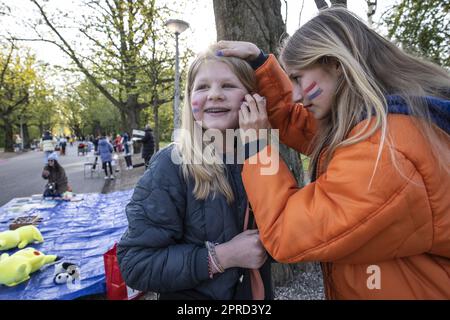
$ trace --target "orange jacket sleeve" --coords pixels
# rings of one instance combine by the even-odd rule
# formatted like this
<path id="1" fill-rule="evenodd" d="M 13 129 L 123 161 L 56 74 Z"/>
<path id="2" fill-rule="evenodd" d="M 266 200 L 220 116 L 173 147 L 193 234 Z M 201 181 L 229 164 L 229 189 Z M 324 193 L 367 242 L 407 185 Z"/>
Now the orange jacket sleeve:
<path id="1" fill-rule="evenodd" d="M 351 263 L 368 263 L 425 252 L 430 248 L 432 241 L 432 230 L 431 213 L 423 181 L 413 164 L 400 153 L 396 154 L 398 165 L 402 170 L 404 177 L 397 172 L 390 159 L 389 151 L 383 152 L 370 189 L 368 189 L 378 151 L 378 144 L 366 141 L 337 150 L 326 171 L 314 182 L 301 189 L 297 189 L 297 183 L 284 162 L 280 159 L 279 171 L 272 175 L 262 175 L 261 170 L 264 166 L 258 158 L 258 153 L 245 161 L 242 175 L 246 191 L 254 212 L 261 239 L 268 252 L 278 261 L 289 263 L 303 261 L 329 261 Z M 271 152 L 271 145 L 260 152 Z"/>
<path id="2" fill-rule="evenodd" d="M 309 154 L 308 149 L 311 141 L 316 131 L 316 121 L 308 111 L 300 104 L 294 104 L 292 101 L 292 85 L 289 78 L 278 63 L 275 57 L 271 54 L 265 63 L 256 71 L 256 75 L 258 83 L 258 93 L 266 98 L 268 115 L 272 128 L 279 129 L 280 138 L 281 142 L 298 151 L 304 154 Z"/>

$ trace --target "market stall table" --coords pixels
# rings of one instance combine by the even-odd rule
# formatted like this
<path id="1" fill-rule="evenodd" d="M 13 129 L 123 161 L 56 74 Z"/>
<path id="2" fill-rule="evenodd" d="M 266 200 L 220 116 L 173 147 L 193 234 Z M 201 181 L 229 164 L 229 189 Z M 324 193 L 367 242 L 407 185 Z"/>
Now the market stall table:
<path id="1" fill-rule="evenodd" d="M 132 195 L 132 190 L 105 194 L 87 194 L 79 195 L 72 201 L 41 200 L 34 198 L 21 198 L 12 200 L 0 208 L 0 231 L 8 230 L 11 222 L 19 216 L 34 215 L 39 215 L 43 219 L 37 226 L 44 238 L 44 243 L 28 245 L 46 254 L 56 255 L 63 258 L 59 261 L 73 262 L 79 266 L 81 278 L 73 285 L 57 285 L 53 283 L 54 271 L 54 266 L 48 266 L 32 274 L 29 280 L 14 287 L 0 286 L 0 300 L 48 300 L 52 299 L 67 300 L 89 295 L 105 293 L 105 275 L 103 254 L 117 242 L 125 231 L 128 224 L 125 213 L 125 207 L 128 203 Z M 18 249 L 12 249 L 1 253 L 13 254 Z"/>

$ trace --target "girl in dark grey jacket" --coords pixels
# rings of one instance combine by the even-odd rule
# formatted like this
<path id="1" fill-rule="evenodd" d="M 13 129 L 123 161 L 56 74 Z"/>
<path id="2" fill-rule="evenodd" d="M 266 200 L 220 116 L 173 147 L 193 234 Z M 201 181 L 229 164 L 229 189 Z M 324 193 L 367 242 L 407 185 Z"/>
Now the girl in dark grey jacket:
<path id="1" fill-rule="evenodd" d="M 273 299 L 268 256 L 260 241 L 257 229 L 253 229 L 252 216 L 241 178 L 242 167 L 235 155 L 235 138 L 234 131 L 239 125 L 239 111 L 247 105 L 243 102 L 256 87 L 254 70 L 242 59 L 216 56 L 213 48 L 206 53 L 199 55 L 190 66 L 185 94 L 186 100 L 183 112 L 183 126 L 176 143 L 162 150 L 152 158 L 148 169 L 140 180 L 126 209 L 129 225 L 118 246 L 118 257 L 122 275 L 128 286 L 143 291 L 160 292 L 160 299 Z"/>

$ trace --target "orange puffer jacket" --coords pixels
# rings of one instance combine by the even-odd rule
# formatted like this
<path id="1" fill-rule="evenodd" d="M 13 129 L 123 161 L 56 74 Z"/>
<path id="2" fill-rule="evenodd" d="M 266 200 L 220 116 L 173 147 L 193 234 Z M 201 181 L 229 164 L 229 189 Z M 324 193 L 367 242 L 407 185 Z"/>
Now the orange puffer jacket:
<path id="1" fill-rule="evenodd" d="M 263 175 L 260 170 L 268 166 L 267 162 L 259 161 L 258 153 L 246 160 L 242 174 L 245 187 L 255 215 L 262 242 L 270 254 L 279 262 L 290 263 L 305 261 L 321 261 L 327 298 L 332 299 L 450 299 L 450 178 L 448 170 L 441 170 L 421 132 L 415 126 L 408 115 L 388 115 L 388 128 L 393 144 L 392 148 L 384 147 L 370 189 L 368 188 L 373 172 L 379 148 L 380 134 L 376 134 L 366 140 L 350 146 L 337 149 L 325 171 L 319 167 L 316 181 L 300 189 L 285 163 L 280 160 L 279 171 L 273 175 Z M 260 94 L 267 98 L 269 119 L 273 128 L 279 128 L 281 142 L 305 154 L 315 129 L 314 118 L 300 105 L 292 104 L 291 83 L 272 55 L 256 72 L 259 83 Z M 450 150 L 450 137 L 442 132 L 443 138 Z M 365 123 L 357 125 L 349 135 L 354 135 Z M 266 151 L 272 152 L 270 145 Z"/>

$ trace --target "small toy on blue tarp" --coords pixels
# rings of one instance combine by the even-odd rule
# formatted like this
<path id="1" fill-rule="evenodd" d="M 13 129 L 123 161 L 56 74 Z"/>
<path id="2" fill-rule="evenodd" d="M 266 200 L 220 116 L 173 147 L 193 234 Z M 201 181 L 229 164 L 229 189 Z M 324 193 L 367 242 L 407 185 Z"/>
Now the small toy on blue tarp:
<path id="1" fill-rule="evenodd" d="M 12 255 L 5 253 L 0 256 L 0 284 L 2 284 L 10 287 L 15 286 L 29 279 L 30 278 L 30 274 L 40 269 L 45 265 L 55 262 L 59 259 L 56 255 L 47 255 L 33 248 L 30 247 L 25 249 L 18 251 Z"/>
<path id="2" fill-rule="evenodd" d="M 39 229 L 32 225 L 28 225 L 19 228 L 15 230 L 9 230 L 0 232 L 0 251 L 7 250 L 17 247 L 20 249 L 24 248 L 27 245 L 31 243 L 42 243 L 44 240 Z"/>
<path id="3" fill-rule="evenodd" d="M 65 284 L 69 283 L 74 284 L 76 280 L 80 279 L 80 272 L 79 268 L 75 263 L 69 262 L 61 262 L 55 265 L 54 279 L 53 280 L 55 284 Z"/>

